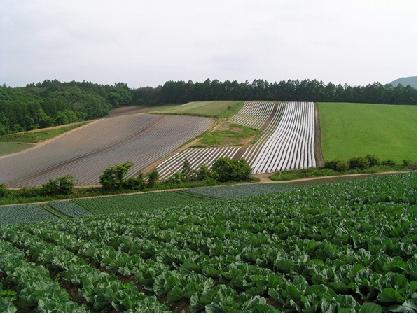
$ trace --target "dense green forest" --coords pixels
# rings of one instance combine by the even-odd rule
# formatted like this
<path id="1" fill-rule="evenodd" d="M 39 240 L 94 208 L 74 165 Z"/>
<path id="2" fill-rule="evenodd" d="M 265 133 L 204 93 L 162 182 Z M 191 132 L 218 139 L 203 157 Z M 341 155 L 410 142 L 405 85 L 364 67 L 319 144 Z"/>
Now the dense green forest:
<path id="1" fill-rule="evenodd" d="M 236 81 L 221 81 L 208 79 L 203 82 L 168 81 L 162 86 L 131 89 L 124 83 L 119 83 L 112 85 L 101 85 L 88 82 L 74 82 L 62 83 L 56 80 L 34 84 L 30 84 L 25 87 L 0 87 L 0 135 L 4 134 L 69 123 L 102 117 L 115 107 L 132 104 L 141 105 L 176 104 L 199 100 L 300 100 L 369 103 L 404 104 L 417 104 L 416 89 L 409 87 L 386 85 L 377 83 L 364 86 L 355 86 L 328 84 L 315 80 L 291 80 L 272 83 L 262 80 L 240 83 Z"/>
<path id="2" fill-rule="evenodd" d="M 394 104 L 416 104 L 416 89 L 409 87 L 386 85 L 376 83 L 364 86 L 360 86 L 336 85 L 331 83 L 325 84 L 323 82 L 315 80 L 291 80 L 272 83 L 262 80 L 255 80 L 250 83 L 248 82 L 240 83 L 236 81 L 226 81 L 210 80 L 208 79 L 202 83 L 189 81 L 168 81 L 162 86 L 154 88 L 145 87 L 137 89 L 133 91 L 133 100 L 139 103 L 149 104 L 168 103 L 182 103 L 190 101 L 203 100 L 278 100 L 289 101 L 293 100 L 308 101 L 371 103 Z"/>
<path id="3" fill-rule="evenodd" d="M 7 87 L 0 87 L 0 135 L 4 134 L 69 123 L 101 117 L 105 115 L 114 107 L 122 105 L 130 104 L 132 99 L 132 92 L 126 84 L 120 83 L 113 85 L 100 85 L 87 82 L 74 82 L 64 83 L 54 80 L 15 88 Z"/>

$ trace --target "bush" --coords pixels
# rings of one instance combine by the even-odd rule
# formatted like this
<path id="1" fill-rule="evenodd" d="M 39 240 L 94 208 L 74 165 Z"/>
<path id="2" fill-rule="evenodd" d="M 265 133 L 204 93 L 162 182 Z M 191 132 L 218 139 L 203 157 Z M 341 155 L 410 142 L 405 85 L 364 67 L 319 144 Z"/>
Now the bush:
<path id="1" fill-rule="evenodd" d="M 212 171 L 213 171 L 217 180 L 221 182 L 234 181 L 246 180 L 250 178 L 251 168 L 247 162 L 243 159 L 239 160 L 233 160 L 229 158 L 225 157 L 221 157 L 216 160 L 212 167 Z"/>
<path id="2" fill-rule="evenodd" d="M 182 183 L 183 179 L 181 172 L 176 172 L 170 176 L 165 182 L 171 184 L 178 184 Z"/>
<path id="3" fill-rule="evenodd" d="M 324 168 L 329 169 L 331 169 L 337 171 L 345 171 L 348 169 L 348 165 L 346 162 L 338 160 L 334 160 L 330 161 L 326 161 L 324 167 Z"/>
<path id="4" fill-rule="evenodd" d="M 3 197 L 5 197 L 8 193 L 7 187 L 3 184 L 0 184 L 0 198 Z"/>
<path id="5" fill-rule="evenodd" d="M 144 177 L 142 173 L 140 173 L 136 176 L 134 176 L 129 178 L 124 181 L 123 186 L 124 188 L 132 190 L 141 190 L 145 188 L 145 182 Z"/>
<path id="6" fill-rule="evenodd" d="M 354 157 L 349 160 L 349 168 L 352 169 L 364 169 L 369 167 L 369 160 L 365 157 Z"/>
<path id="7" fill-rule="evenodd" d="M 382 165 L 389 166 L 396 166 L 396 162 L 392 160 L 388 159 L 389 160 L 385 160 L 381 162 Z"/>
<path id="8" fill-rule="evenodd" d="M 182 180 L 184 181 L 188 181 L 192 180 L 193 174 L 191 167 L 191 166 L 188 160 L 185 160 L 182 165 L 181 174 Z"/>
<path id="9" fill-rule="evenodd" d="M 68 195 L 72 193 L 73 192 L 74 184 L 74 179 L 72 176 L 68 175 L 53 180 L 49 180 L 46 184 L 42 185 L 41 190 L 42 193 L 46 195 Z"/>
<path id="10" fill-rule="evenodd" d="M 208 167 L 204 165 L 201 165 L 197 171 L 195 172 L 195 176 L 198 181 L 206 181 L 214 178 L 214 175 Z"/>
<path id="11" fill-rule="evenodd" d="M 404 167 L 411 170 L 416 170 L 417 168 L 417 163 L 409 160 L 403 160 L 402 163 L 403 167 Z"/>
<path id="12" fill-rule="evenodd" d="M 132 167 L 133 163 L 129 162 L 124 162 L 126 163 L 117 164 L 109 167 L 105 169 L 103 174 L 100 177 L 100 182 L 103 189 L 108 190 L 115 190 L 120 189 L 124 187 L 124 180 L 130 168 Z"/>
<path id="13" fill-rule="evenodd" d="M 158 181 L 159 175 L 157 170 L 155 168 L 153 171 L 148 174 L 147 179 L 147 187 L 151 188 L 155 186 L 156 182 Z"/>
<path id="14" fill-rule="evenodd" d="M 366 159 L 368 160 L 368 165 L 369 167 L 373 167 L 379 165 L 380 163 L 380 162 L 379 158 L 373 155 L 366 155 Z"/>

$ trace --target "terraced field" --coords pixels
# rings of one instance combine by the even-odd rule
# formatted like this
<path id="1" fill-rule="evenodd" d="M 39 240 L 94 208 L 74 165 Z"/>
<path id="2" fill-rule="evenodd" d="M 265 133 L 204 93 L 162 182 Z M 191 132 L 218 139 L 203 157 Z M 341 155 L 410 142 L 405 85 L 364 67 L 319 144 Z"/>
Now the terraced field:
<path id="1" fill-rule="evenodd" d="M 416 244 L 416 173 L 407 174 L 375 177 L 349 182 L 302 187 L 266 195 L 234 200 L 193 201 L 177 206 L 168 200 L 163 208 L 127 201 L 131 196 L 85 199 L 86 204 L 76 203 L 92 212 L 109 214 L 23 225 L 0 226 L 0 289 L 8 293 L 1 298 L 1 311 L 46 312 L 266 312 L 416 312 L 417 249 Z"/>
<path id="2" fill-rule="evenodd" d="M 175 154 L 169 158 L 165 161 L 158 165 L 157 169 L 160 175 L 160 179 L 166 179 L 175 172 L 180 171 L 185 160 L 189 162 L 192 170 L 196 170 L 202 165 L 211 166 L 216 159 L 220 157 L 226 157 L 233 158 L 238 151 L 240 147 L 211 147 L 207 148 L 191 148 Z"/>
<path id="3" fill-rule="evenodd" d="M 262 133 L 256 143 L 241 147 L 219 147 L 203 149 L 187 149 L 169 158 L 158 166 L 158 170 L 162 173 L 163 179 L 180 170 L 184 161 L 188 160 L 196 170 L 201 164 L 210 167 L 217 157 L 224 156 L 237 159 L 243 158 L 251 165 L 253 174 L 270 173 L 282 170 L 310 168 L 317 165 L 315 154 L 315 131 L 314 102 L 271 102 L 253 101 L 246 102 L 239 112 L 230 118 L 231 122 L 245 126 L 261 129 Z"/>
<path id="4" fill-rule="evenodd" d="M 167 116 L 143 114 L 132 114 L 97 120 L 81 128 L 76 129 L 27 151 L 8 156 L 0 157 L 0 182 L 12 187 L 41 185 L 50 179 L 69 174 L 73 175 L 79 185 L 97 184 L 100 176 L 105 168 L 113 164 L 129 161 L 134 163 L 131 174 L 136 173 L 150 164 L 165 156 L 182 144 L 206 130 L 210 124 L 210 119 L 201 117 L 183 116 Z"/>

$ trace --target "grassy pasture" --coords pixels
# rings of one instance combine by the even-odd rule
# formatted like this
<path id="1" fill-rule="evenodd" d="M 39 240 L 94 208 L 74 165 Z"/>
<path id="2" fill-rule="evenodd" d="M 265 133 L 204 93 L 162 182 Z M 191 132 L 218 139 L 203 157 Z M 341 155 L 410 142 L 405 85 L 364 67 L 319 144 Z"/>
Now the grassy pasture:
<path id="1" fill-rule="evenodd" d="M 253 143 L 258 137 L 260 135 L 260 131 L 249 127 L 230 123 L 228 122 L 222 121 L 212 130 L 207 131 L 202 134 L 194 145 L 196 147 L 226 146 L 241 146 L 251 142 Z"/>
<path id="2" fill-rule="evenodd" d="M 0 156 L 3 155 L 14 153 L 21 151 L 30 147 L 31 147 L 31 144 L 26 143 L 14 142 L 6 142 L 0 141 Z"/>
<path id="3" fill-rule="evenodd" d="M 0 136 L 0 142 L 9 142 L 32 143 L 36 143 L 47 140 L 66 132 L 78 127 L 86 123 L 87 122 L 77 122 L 79 123 L 74 123 L 66 125 L 55 127 L 40 129 L 33 130 L 25 132 L 22 132 Z"/>
<path id="4" fill-rule="evenodd" d="M 369 104 L 345 103 L 318 103 L 320 111 L 321 141 L 322 145 L 322 149 L 325 160 L 330 160 L 335 159 L 346 160 L 355 156 L 364 156 L 368 154 L 373 154 L 382 159 L 390 159 L 400 163 L 403 160 L 416 160 L 416 106 L 408 105 L 391 105 Z"/>
<path id="5" fill-rule="evenodd" d="M 167 105 L 154 107 L 150 109 L 150 113 L 163 114 L 180 114 L 200 116 L 208 117 L 221 118 L 226 118 L 230 117 L 239 111 L 243 105 L 243 101 L 197 101 L 179 105 Z"/>
<path id="6" fill-rule="evenodd" d="M 55 137 L 59 135 L 69 131 L 82 125 L 87 122 L 78 122 L 70 124 L 54 127 L 39 129 L 11 134 L 4 135 L 0 136 L 0 156 L 18 152 L 31 147 L 35 143 L 41 142 Z"/>

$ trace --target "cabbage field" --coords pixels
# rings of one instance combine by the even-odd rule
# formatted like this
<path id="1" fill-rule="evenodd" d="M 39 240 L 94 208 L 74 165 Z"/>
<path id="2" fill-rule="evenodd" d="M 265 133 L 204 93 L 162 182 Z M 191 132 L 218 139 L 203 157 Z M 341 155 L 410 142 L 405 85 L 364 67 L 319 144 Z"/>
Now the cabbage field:
<path id="1" fill-rule="evenodd" d="M 365 178 L 361 180 L 299 187 L 266 195 L 232 199 L 214 199 L 210 202 L 202 200 L 176 206 L 175 201 L 164 208 L 135 209 L 135 202 L 126 208 L 123 201 L 113 205 L 113 198 L 96 198 L 102 202 L 99 207 L 113 207 L 106 215 L 93 215 L 71 219 L 19 225 L 0 226 L 0 311 L 131 312 L 183 312 L 378 312 L 383 311 L 412 312 L 416 310 L 417 277 L 416 216 L 416 173 Z M 76 204 L 93 211 L 94 198 Z"/>

